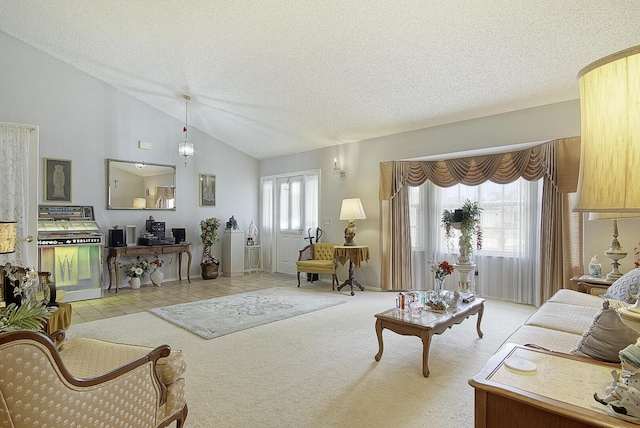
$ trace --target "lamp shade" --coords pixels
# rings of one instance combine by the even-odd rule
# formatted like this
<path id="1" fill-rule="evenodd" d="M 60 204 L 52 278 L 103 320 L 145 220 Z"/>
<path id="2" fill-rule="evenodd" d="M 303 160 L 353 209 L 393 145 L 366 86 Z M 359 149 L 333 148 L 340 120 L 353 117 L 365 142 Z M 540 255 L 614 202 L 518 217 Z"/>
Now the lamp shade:
<path id="1" fill-rule="evenodd" d="M 581 120 L 581 161 L 577 203 L 574 210 L 581 212 L 640 212 L 640 142 L 640 45 L 600 59 L 581 70 L 578 76 L 580 88 Z"/>
<path id="2" fill-rule="evenodd" d="M 11 253 L 15 251 L 15 247 L 17 234 L 17 221 L 12 221 L 0 220 L 0 254 Z"/>
<path id="3" fill-rule="evenodd" d="M 360 198 L 351 198 L 349 199 L 343 199 L 340 214 L 340 220 L 347 220 L 366 219 L 365 211 L 364 210 Z"/>

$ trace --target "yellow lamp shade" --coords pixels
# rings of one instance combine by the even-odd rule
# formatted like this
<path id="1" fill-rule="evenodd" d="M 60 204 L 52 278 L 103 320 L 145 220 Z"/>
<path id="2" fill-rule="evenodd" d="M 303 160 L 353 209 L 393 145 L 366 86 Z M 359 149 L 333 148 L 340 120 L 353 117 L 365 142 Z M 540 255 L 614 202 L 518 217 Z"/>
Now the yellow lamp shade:
<path id="1" fill-rule="evenodd" d="M 17 221 L 12 221 L 0 220 L 0 254 L 11 253 L 15 251 L 15 247 L 17 234 Z"/>
<path id="2" fill-rule="evenodd" d="M 640 212 L 640 45 L 600 59 L 584 68 L 579 74 L 581 113 L 581 162 L 577 204 L 574 210 L 581 212 Z"/>

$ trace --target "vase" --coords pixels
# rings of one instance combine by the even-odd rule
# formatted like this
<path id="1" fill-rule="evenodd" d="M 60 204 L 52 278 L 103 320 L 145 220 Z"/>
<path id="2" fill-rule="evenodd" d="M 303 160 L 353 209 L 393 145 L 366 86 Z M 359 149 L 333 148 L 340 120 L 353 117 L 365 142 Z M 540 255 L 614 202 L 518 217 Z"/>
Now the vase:
<path id="1" fill-rule="evenodd" d="M 151 281 L 154 286 L 159 286 L 161 285 L 164 278 L 164 275 L 162 271 L 158 268 L 156 268 L 150 275 L 150 277 Z"/>
<path id="2" fill-rule="evenodd" d="M 138 277 L 134 277 L 129 280 L 129 281 L 131 289 L 139 289 L 140 287 L 140 278 Z"/>
<path id="3" fill-rule="evenodd" d="M 202 278 L 206 280 L 210 279 L 214 279 L 217 278 L 218 274 L 219 264 L 206 265 L 202 264 L 201 265 L 201 272 Z"/>
<path id="4" fill-rule="evenodd" d="M 445 277 L 441 278 L 435 278 L 436 287 L 437 299 L 442 301 L 443 297 L 443 286 L 445 281 Z"/>

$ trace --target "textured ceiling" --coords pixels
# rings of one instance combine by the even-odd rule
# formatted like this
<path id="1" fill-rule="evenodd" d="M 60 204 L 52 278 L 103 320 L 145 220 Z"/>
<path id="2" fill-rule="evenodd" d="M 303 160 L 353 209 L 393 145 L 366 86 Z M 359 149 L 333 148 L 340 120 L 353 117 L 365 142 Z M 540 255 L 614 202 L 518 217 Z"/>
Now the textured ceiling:
<path id="1" fill-rule="evenodd" d="M 576 75 L 584 66 L 606 55 L 640 44 L 640 1 L 564 0 L 515 1 L 421 0 L 288 0 L 234 1 L 225 0 L 0 0 L 0 30 L 37 48 L 180 120 L 184 120 L 184 94 L 190 94 L 189 123 L 203 132 L 258 159 L 263 159 L 458 121 L 579 98 Z"/>

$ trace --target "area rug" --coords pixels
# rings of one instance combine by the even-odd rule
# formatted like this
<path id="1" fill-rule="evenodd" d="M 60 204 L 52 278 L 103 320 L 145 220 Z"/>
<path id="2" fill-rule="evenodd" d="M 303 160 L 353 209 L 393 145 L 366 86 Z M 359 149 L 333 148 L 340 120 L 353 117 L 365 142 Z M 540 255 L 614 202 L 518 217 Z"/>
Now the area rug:
<path id="1" fill-rule="evenodd" d="M 246 329 L 334 306 L 346 302 L 345 298 L 322 293 L 313 293 L 302 291 L 296 288 L 281 287 L 267 289 L 194 302 L 151 309 L 150 312 L 165 320 L 185 329 L 205 339 L 211 339 Z"/>

